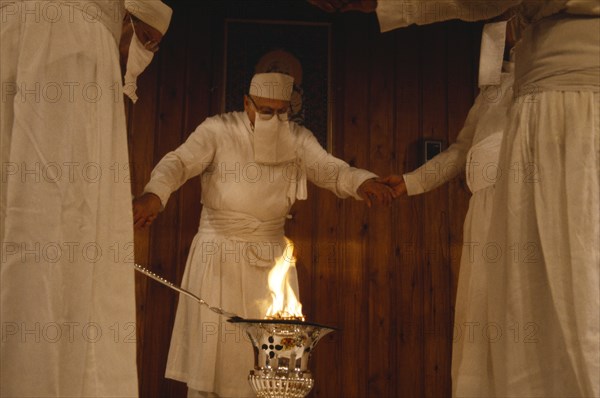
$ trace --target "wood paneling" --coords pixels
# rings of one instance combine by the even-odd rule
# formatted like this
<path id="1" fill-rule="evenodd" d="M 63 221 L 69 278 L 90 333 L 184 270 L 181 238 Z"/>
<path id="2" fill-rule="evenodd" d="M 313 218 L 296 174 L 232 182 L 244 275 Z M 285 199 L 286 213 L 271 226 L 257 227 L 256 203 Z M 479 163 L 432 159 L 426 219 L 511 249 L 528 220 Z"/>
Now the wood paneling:
<path id="1" fill-rule="evenodd" d="M 397 211 L 394 223 L 396 227 L 395 256 L 398 261 L 396 284 L 388 287 L 392 294 L 392 300 L 395 311 L 391 314 L 393 329 L 396 334 L 394 339 L 396 356 L 394 369 L 395 397 L 424 397 L 424 386 L 423 289 L 422 236 L 427 226 L 423 221 L 422 215 L 423 202 L 420 197 L 403 197 L 395 205 Z M 397 44 L 392 50 L 396 55 L 397 72 L 395 81 L 396 95 L 396 126 L 395 133 L 399 167 L 395 171 L 399 172 L 412 170 L 417 165 L 417 149 L 416 145 L 421 133 L 421 87 L 419 53 L 422 46 L 420 39 L 422 28 L 411 27 L 403 30 L 392 33 L 397 36 Z"/>
<path id="2" fill-rule="evenodd" d="M 340 281 L 341 302 L 338 311 L 341 311 L 341 354 L 342 360 L 351 358 L 352 362 L 361 366 L 340 366 L 342 384 L 337 388 L 342 397 L 358 398 L 367 396 L 367 386 L 365 382 L 368 368 L 368 348 L 371 344 L 368 340 L 369 324 L 367 296 L 368 290 L 368 244 L 370 227 L 367 208 L 363 203 L 352 200 L 347 200 L 343 202 L 340 220 L 342 231 L 340 244 L 341 254 L 339 262 L 341 272 L 337 275 Z M 335 132 L 343 134 L 344 139 L 338 156 L 344 159 L 352 166 L 363 165 L 366 169 L 369 159 L 368 112 L 370 75 L 369 59 L 371 52 L 368 32 L 355 29 L 359 16 L 353 15 L 344 21 L 342 28 L 347 40 L 344 57 L 346 67 L 344 75 L 345 97 L 353 100 L 343 102 L 343 124 Z M 356 57 L 357 52 L 363 56 Z"/>
<path id="3" fill-rule="evenodd" d="M 449 267 L 448 244 L 448 216 L 447 185 L 422 195 L 423 205 L 421 219 L 424 223 L 423 238 L 424 245 L 421 249 L 424 270 L 423 297 L 424 364 L 425 396 L 435 396 L 441 392 L 449 390 L 449 383 L 447 378 L 441 376 L 449 373 L 449 361 L 439 353 L 447 353 L 449 317 L 449 290 L 448 277 Z M 444 25 L 438 24 L 422 30 L 421 42 L 422 86 L 422 133 L 424 137 L 445 140 L 447 136 L 447 107 L 446 30 Z M 441 178 L 440 169 L 434 171 L 434 178 Z M 437 51 L 430 51 L 437 46 L 441 48 Z"/>
<path id="4" fill-rule="evenodd" d="M 379 34 L 376 16 L 357 13 L 331 15 L 322 12 L 304 2 L 292 1 L 225 1 L 173 2 L 174 19 L 157 58 L 140 80 L 140 102 L 128 108 L 133 194 L 140 195 L 153 167 L 164 154 L 180 145 L 201 121 L 220 110 L 221 97 L 224 22 L 226 18 L 250 18 L 328 22 L 332 25 L 334 154 L 352 164 L 384 175 L 412 170 L 417 164 L 417 141 L 425 136 L 450 142 L 454 141 L 476 93 L 476 71 L 480 26 L 457 22 L 410 28 Z M 317 383 L 311 397 L 450 397 L 450 379 L 453 309 L 460 256 L 462 227 L 469 196 L 462 177 L 428 194 L 398 199 L 390 208 L 368 208 L 361 202 L 337 199 L 332 193 L 309 186 L 309 200 L 295 203 L 286 226 L 286 233 L 295 243 L 301 295 L 307 317 L 313 321 L 332 325 L 341 329 L 323 339 L 310 362 Z M 139 276 L 137 282 L 140 391 L 141 397 L 186 397 L 184 384 L 163 378 L 177 300 L 175 293 Z M 175 194 L 150 230 L 136 232 L 136 260 L 179 284 L 189 248 L 198 226 L 201 186 L 198 178 L 189 181 Z"/>

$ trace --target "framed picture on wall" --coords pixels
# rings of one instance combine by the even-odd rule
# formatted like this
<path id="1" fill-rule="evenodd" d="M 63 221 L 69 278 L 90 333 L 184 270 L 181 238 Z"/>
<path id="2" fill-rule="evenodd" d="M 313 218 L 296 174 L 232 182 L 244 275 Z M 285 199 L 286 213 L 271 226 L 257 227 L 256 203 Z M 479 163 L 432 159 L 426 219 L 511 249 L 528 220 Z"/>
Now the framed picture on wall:
<path id="1" fill-rule="evenodd" d="M 327 23 L 315 23 L 292 21 L 273 21 L 226 19 L 225 25 L 224 74 L 222 112 L 237 111 L 243 109 L 243 95 L 247 94 L 252 77 L 255 73 L 274 72 L 286 73 L 294 77 L 294 89 L 292 94 L 290 120 L 302 125 L 311 130 L 323 147 L 332 152 L 331 61 L 331 25 Z"/>

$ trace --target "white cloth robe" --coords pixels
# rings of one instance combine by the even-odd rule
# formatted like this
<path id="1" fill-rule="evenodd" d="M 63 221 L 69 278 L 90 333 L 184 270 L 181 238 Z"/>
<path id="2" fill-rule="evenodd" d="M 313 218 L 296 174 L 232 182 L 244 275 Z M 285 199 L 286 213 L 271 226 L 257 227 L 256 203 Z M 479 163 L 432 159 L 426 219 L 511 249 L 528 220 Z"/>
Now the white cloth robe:
<path id="1" fill-rule="evenodd" d="M 1 222 L 2 257 L 0 279 L 2 339 L 1 347 L 0 396 L 7 397 L 134 397 L 138 395 L 136 361 L 136 323 L 133 260 L 133 234 L 126 129 L 117 43 L 120 34 L 123 12 L 122 1 L 101 0 L 64 3 L 43 1 L 3 2 L 0 6 L 0 70 L 2 87 L 0 144 L 2 169 Z"/>
<path id="2" fill-rule="evenodd" d="M 418 23 L 430 23 L 454 18 L 450 12 L 406 13 L 406 6 L 426 7 L 436 3 L 438 7 L 451 7 L 461 19 L 470 20 L 498 15 L 517 3 L 521 17 L 530 22 L 516 48 L 515 93 L 499 161 L 501 175 L 497 182 L 489 236 L 485 244 L 496 248 L 485 255 L 488 266 L 488 323 L 485 327 L 485 336 L 491 345 L 491 395 L 517 397 L 596 397 L 600 395 L 600 261 L 599 155 L 600 25 L 600 2 L 572 0 L 552 1 L 500 1 L 492 3 L 494 12 L 475 12 L 473 6 L 484 2 L 443 1 L 439 2 L 381 0 L 376 11 L 383 31 Z"/>
<path id="3" fill-rule="evenodd" d="M 489 164 L 474 164 L 466 158 L 469 150 L 496 133 L 503 134 L 509 107 L 512 101 L 512 87 L 514 80 L 514 63 L 504 62 L 503 71 L 501 75 L 501 84 L 497 86 L 484 86 L 470 109 L 462 129 L 457 136 L 456 141 L 445 150 L 415 170 L 403 175 L 408 195 L 415 195 L 428 192 L 444 184 L 462 172 L 466 170 L 469 184 L 485 184 L 492 185 L 495 180 L 494 166 L 497 162 L 497 156 L 489 158 Z M 478 183 L 472 180 L 480 178 L 484 175 L 484 181 Z M 471 189 L 472 193 L 478 189 Z M 499 152 L 499 146 L 495 152 Z M 493 140 L 499 144 L 500 141 Z"/>
<path id="4" fill-rule="evenodd" d="M 488 365 L 490 347 L 486 339 L 482 338 L 481 333 L 487 322 L 487 266 L 483 256 L 484 243 L 481 238 L 487 236 L 492 212 L 494 189 L 494 183 L 497 177 L 500 146 L 507 120 L 509 107 L 512 102 L 513 64 L 505 62 L 505 71 L 501 75 L 501 85 L 483 87 L 468 114 L 466 121 L 455 142 L 447 149 L 414 171 L 404 174 L 408 195 L 415 195 L 430 191 L 449 181 L 462 171 L 466 170 L 468 184 L 473 194 L 470 199 L 463 229 L 463 247 L 460 266 L 454 327 L 452 370 L 453 395 L 461 397 L 485 397 L 490 395 L 489 376 L 491 370 Z"/>
<path id="5" fill-rule="evenodd" d="M 373 173 L 353 167 L 327 153 L 309 130 L 290 121 L 291 133 L 288 137 L 289 161 L 271 165 L 259 164 L 254 161 L 253 134 L 246 112 L 233 112 L 208 118 L 189 137 L 186 142 L 174 151 L 167 154 L 155 167 L 144 191 L 155 193 L 165 206 L 171 193 L 192 177 L 202 175 L 202 210 L 199 231 L 192 243 L 181 285 L 213 305 L 247 318 L 264 318 L 271 299 L 267 281 L 268 274 L 283 246 L 283 224 L 290 208 L 296 199 L 305 197 L 305 185 L 302 181 L 302 174 L 316 185 L 330 190 L 343 199 L 350 196 L 360 199 L 355 190 L 367 179 L 377 177 Z M 241 329 L 227 322 L 197 303 L 180 296 L 167 366 L 166 376 L 186 383 L 193 390 L 216 393 L 223 397 L 245 397 L 254 396 L 246 378 L 253 367 L 252 346 Z M 288 277 L 297 294 L 296 269 L 292 268 Z M 269 224 L 268 231 L 256 226 L 262 223 Z"/>

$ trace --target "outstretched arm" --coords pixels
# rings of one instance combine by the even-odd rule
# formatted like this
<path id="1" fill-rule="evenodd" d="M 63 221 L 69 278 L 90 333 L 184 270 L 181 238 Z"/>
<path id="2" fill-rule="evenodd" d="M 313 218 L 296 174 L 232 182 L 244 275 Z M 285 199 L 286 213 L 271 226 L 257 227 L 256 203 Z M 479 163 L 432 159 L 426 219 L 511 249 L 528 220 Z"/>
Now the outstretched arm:
<path id="1" fill-rule="evenodd" d="M 209 118 L 199 125 L 183 144 L 173 151 L 166 154 L 154 168 L 151 174 L 151 178 L 144 189 L 144 193 L 150 192 L 157 196 L 165 207 L 171 194 L 175 191 L 189 179 L 201 174 L 211 163 L 217 147 L 216 141 L 217 131 L 219 131 L 223 123 L 217 118 Z"/>
<path id="2" fill-rule="evenodd" d="M 308 2 L 321 9 L 327 12 L 334 12 L 338 11 L 342 12 L 351 11 L 358 11 L 366 13 L 374 12 L 377 7 L 377 0 L 308 0 Z"/>
<path id="3" fill-rule="evenodd" d="M 312 4 L 327 12 L 333 12 L 358 11 L 368 13 L 376 11 L 382 33 L 414 24 L 422 25 L 455 19 L 470 21 L 486 20 L 502 14 L 510 8 L 522 2 L 522 0 L 441 0 L 435 1 L 425 0 L 307 0 Z"/>
<path id="4" fill-rule="evenodd" d="M 306 129 L 302 158 L 308 179 L 316 185 L 331 191 L 341 198 L 351 196 L 357 199 L 365 200 L 369 208 L 373 204 L 389 204 L 393 197 L 393 189 L 377 181 L 377 175 L 367 170 L 352 167 L 342 160 L 335 157 L 325 151 L 311 133 Z"/>

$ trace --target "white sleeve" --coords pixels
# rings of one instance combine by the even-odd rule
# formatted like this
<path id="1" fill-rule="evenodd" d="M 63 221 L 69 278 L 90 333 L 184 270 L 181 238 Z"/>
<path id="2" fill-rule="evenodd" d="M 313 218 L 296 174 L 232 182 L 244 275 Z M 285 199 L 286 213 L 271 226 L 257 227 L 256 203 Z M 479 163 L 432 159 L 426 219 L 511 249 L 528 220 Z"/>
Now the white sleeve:
<path id="1" fill-rule="evenodd" d="M 346 162 L 333 156 L 325 151 L 318 142 L 314 135 L 306 130 L 307 136 L 303 143 L 303 151 L 302 160 L 306 169 L 307 179 L 320 187 L 330 190 L 337 196 L 341 198 L 346 198 L 351 196 L 360 201 L 361 199 L 357 192 L 358 187 L 366 180 L 377 177 L 377 175 L 369 171 L 349 166 Z"/>
<path id="2" fill-rule="evenodd" d="M 589 15 L 600 16 L 600 2 L 597 0 L 568 0 L 566 6 L 566 12 L 572 14 Z"/>
<path id="3" fill-rule="evenodd" d="M 150 180 L 144 189 L 144 193 L 150 192 L 156 194 L 160 199 L 164 208 L 171 194 L 175 191 L 189 179 L 202 173 L 210 164 L 214 156 L 216 148 L 216 143 L 215 122 L 209 119 L 201 124 L 188 138 L 185 143 L 180 146 L 175 150 L 166 154 L 155 167 L 152 172 Z"/>
<path id="4" fill-rule="evenodd" d="M 386 32 L 394 29 L 408 26 L 413 24 L 422 25 L 455 19 L 469 21 L 486 20 L 500 15 L 510 8 L 522 2 L 522 0 L 411 0 L 379 0 L 376 10 L 381 32 Z"/>
<path id="5" fill-rule="evenodd" d="M 414 195 L 424 193 L 432 190 L 442 185 L 453 178 L 465 169 L 467 154 L 472 144 L 476 126 L 482 110 L 483 97 L 480 95 L 476 99 L 474 104 L 469 111 L 464 125 L 457 137 L 456 142 L 451 145 L 445 150 L 412 172 L 403 175 L 407 190 L 407 195 Z"/>

